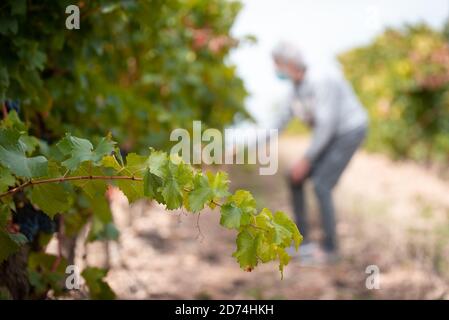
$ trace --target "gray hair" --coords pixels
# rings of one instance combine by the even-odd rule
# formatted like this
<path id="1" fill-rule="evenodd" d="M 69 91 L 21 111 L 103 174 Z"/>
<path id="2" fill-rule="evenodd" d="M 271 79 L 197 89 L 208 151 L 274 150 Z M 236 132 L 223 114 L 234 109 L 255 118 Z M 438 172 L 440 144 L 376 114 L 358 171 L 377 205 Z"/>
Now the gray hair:
<path id="1" fill-rule="evenodd" d="M 273 58 L 277 60 L 287 63 L 293 64 L 298 67 L 302 69 L 306 69 L 306 63 L 300 50 L 294 45 L 290 43 L 285 42 L 281 42 L 273 49 L 272 54 Z"/>

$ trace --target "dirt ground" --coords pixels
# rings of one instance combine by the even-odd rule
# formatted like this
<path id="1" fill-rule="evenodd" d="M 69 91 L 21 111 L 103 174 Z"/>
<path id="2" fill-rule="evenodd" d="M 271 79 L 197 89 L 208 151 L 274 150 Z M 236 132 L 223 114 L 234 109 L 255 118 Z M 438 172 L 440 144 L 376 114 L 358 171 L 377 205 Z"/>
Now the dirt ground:
<path id="1" fill-rule="evenodd" d="M 124 198 L 115 204 L 114 213 L 121 230 L 120 242 L 109 244 L 110 271 L 107 280 L 121 299 L 351 299 L 449 299 L 449 183 L 430 171 L 412 163 L 394 162 L 381 155 L 371 154 L 362 151 L 355 156 L 334 192 L 338 215 L 338 230 L 342 259 L 338 264 L 330 266 L 304 266 L 293 260 L 286 268 L 284 279 L 282 281 L 276 264 L 259 265 L 251 274 L 242 271 L 231 255 L 235 248 L 235 233 L 219 226 L 219 210 L 204 212 L 199 216 L 180 211 L 168 212 L 158 205 L 138 203 L 129 208 Z M 276 176 L 259 176 L 256 168 L 240 165 L 222 168 L 229 171 L 233 189 L 244 188 L 252 191 L 260 205 L 292 213 L 283 173 L 290 163 L 299 156 L 306 144 L 305 139 L 291 136 L 280 139 L 280 170 Z M 364 284 L 368 275 L 365 271 L 368 265 L 377 265 L 380 270 L 380 289 L 368 290 Z M 320 219 L 311 193 L 310 198 L 310 217 L 314 230 L 311 237 L 320 240 Z M 104 259 L 104 246 L 96 244 L 88 248 L 88 263 L 95 264 Z"/>

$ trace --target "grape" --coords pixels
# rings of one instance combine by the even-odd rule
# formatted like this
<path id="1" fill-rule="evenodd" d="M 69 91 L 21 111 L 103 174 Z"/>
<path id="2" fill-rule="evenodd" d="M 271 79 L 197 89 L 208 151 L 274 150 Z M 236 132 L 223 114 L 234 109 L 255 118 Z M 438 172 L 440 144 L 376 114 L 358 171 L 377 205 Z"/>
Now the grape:
<path id="1" fill-rule="evenodd" d="M 30 219 L 25 221 L 21 224 L 19 224 L 20 228 L 20 232 L 26 236 L 28 240 L 28 241 L 32 242 L 36 235 L 38 234 L 39 230 L 39 226 L 36 222 L 36 219 Z"/>
<path id="2" fill-rule="evenodd" d="M 19 100 L 9 100 L 9 99 L 5 101 L 5 105 L 7 110 L 7 112 L 11 112 L 13 110 L 17 112 L 15 113 L 19 113 L 20 111 L 20 104 Z"/>
<path id="3" fill-rule="evenodd" d="M 40 211 L 36 214 L 37 222 L 38 220 L 39 230 L 42 232 L 50 234 L 56 232 L 56 223 L 52 220 L 49 217 L 49 216 Z"/>
<path id="4" fill-rule="evenodd" d="M 18 224 L 20 228 L 20 232 L 25 235 L 31 243 L 39 233 L 39 232 L 43 232 L 49 234 L 53 234 L 56 230 L 56 224 L 53 220 L 40 210 L 36 210 L 31 204 L 27 203 L 16 211 L 13 217 L 14 223 Z"/>

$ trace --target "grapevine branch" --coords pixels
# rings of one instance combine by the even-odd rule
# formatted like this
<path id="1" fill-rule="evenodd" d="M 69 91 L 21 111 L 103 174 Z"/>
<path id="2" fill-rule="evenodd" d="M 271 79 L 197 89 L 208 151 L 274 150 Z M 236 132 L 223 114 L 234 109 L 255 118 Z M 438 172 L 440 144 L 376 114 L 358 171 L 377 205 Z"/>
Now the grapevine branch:
<path id="1" fill-rule="evenodd" d="M 108 176 L 88 175 L 83 176 L 70 176 L 66 177 L 66 176 L 54 178 L 42 179 L 35 180 L 31 179 L 26 182 L 1 194 L 0 193 L 0 198 L 8 196 L 16 193 L 28 187 L 41 184 L 54 183 L 59 183 L 67 181 L 88 180 L 124 180 L 143 181 L 143 178 L 132 176 Z"/>
<path id="2" fill-rule="evenodd" d="M 143 178 L 132 176 L 119 176 L 115 175 L 109 176 L 89 175 L 79 176 L 67 176 L 63 175 L 65 176 L 55 178 L 41 179 L 35 180 L 31 179 L 24 183 L 5 192 L 0 194 L 0 199 L 7 196 L 12 195 L 24 189 L 35 185 L 51 183 L 60 183 L 68 181 L 91 180 L 122 180 L 143 181 Z M 222 205 L 214 200 L 210 201 L 215 205 L 221 207 Z M 193 191 L 186 188 L 184 190 L 187 192 Z"/>

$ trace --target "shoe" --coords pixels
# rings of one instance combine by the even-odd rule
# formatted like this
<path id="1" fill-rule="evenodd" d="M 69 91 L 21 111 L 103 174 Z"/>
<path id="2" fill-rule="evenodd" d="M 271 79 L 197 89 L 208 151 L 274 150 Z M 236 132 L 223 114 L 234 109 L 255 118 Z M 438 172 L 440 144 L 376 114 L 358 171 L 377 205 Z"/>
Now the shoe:
<path id="1" fill-rule="evenodd" d="M 317 243 L 308 241 L 308 242 L 301 244 L 299 248 L 299 255 L 302 257 L 311 257 L 316 255 L 316 254 L 319 249 L 319 245 Z"/>
<path id="2" fill-rule="evenodd" d="M 300 265 L 314 265 L 319 256 L 319 253 L 320 249 L 318 244 L 314 242 L 306 242 L 299 246 L 297 252 L 294 246 L 292 246 L 286 250 L 292 258 L 292 259 L 297 260 L 302 264 Z"/>

